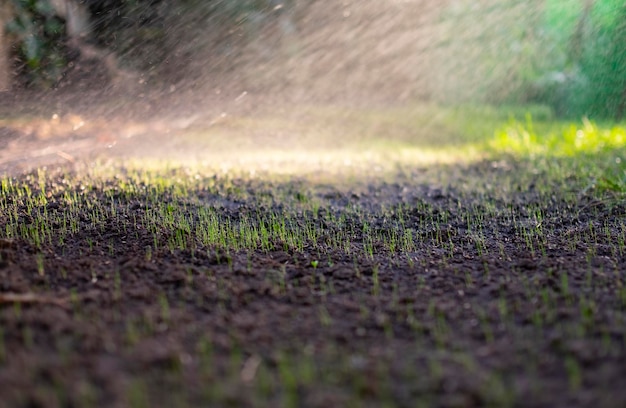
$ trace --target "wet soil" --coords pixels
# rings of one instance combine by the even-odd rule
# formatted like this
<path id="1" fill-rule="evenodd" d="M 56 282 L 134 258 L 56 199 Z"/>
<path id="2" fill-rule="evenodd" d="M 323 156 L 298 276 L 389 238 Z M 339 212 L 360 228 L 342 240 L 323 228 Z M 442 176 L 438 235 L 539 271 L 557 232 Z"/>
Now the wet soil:
<path id="1" fill-rule="evenodd" d="M 165 80 L 161 92 L 114 90 L 88 68 L 74 71 L 66 86 L 45 95 L 24 91 L 0 96 L 0 172 L 14 185 L 27 186 L 37 205 L 3 187 L 0 198 L 0 407 L 144 407 L 171 406 L 288 407 L 435 406 L 626 407 L 626 208 L 623 197 L 593 195 L 580 180 L 551 185 L 549 178 L 528 168 L 529 163 L 510 161 L 400 169 L 384 178 L 358 173 L 349 177 L 310 175 L 296 178 L 207 174 L 174 170 L 162 176 L 176 181 L 168 187 L 144 181 L 110 158 L 173 154 L 180 133 L 218 124 L 224 114 L 245 115 L 250 109 L 272 109 L 268 88 L 283 99 L 286 82 L 296 86 L 295 98 L 307 99 L 312 87 L 321 96 L 341 94 L 353 102 L 381 94 L 382 104 L 430 96 L 437 91 L 432 74 L 415 68 L 432 59 L 423 56 L 429 39 L 414 24 L 424 7 L 405 13 L 410 1 L 395 2 L 381 13 L 345 2 L 338 9 L 317 1 L 306 26 L 298 26 L 302 36 L 288 42 L 278 29 L 261 33 L 249 48 L 271 45 L 290 56 L 282 66 L 260 63 L 255 53 L 243 52 L 241 60 L 259 69 L 226 81 L 216 76 L 208 86 L 173 87 Z M 296 246 L 277 239 L 242 249 L 205 244 L 188 230 L 157 217 L 155 211 L 167 207 L 194 226 L 203 210 L 211 209 L 222 225 L 235 228 L 245 221 L 284 217 L 294 232 L 313 227 L 314 234 Z M 30 234 L 46 216 L 56 220 L 39 243 Z M 104 180 L 92 175 L 96 166 L 119 166 Z M 182 195 L 176 186 L 189 178 L 195 181 Z M 382 32 L 398 46 L 379 45 Z M 189 106 L 201 106 L 202 116 L 188 115 Z M 354 66 L 381 67 L 376 71 L 355 72 Z M 176 245 L 182 232 L 188 245 Z M 374 30 L 361 34 L 375 20 Z"/>
<path id="2" fill-rule="evenodd" d="M 48 165 L 48 180 L 41 184 L 39 172 L 14 174 L 11 183 L 26 183 L 34 195 L 44 194 L 47 200 L 34 208 L 27 208 L 18 196 L 3 194 L 1 215 L 0 228 L 4 232 L 15 216 L 24 227 L 36 225 L 42 213 L 73 214 L 74 231 L 59 241 L 55 224 L 49 237 L 39 245 L 19 237 L 0 239 L 0 405 L 9 407 L 132 406 L 448 406 L 616 407 L 626 405 L 626 294 L 625 207 L 622 200 L 602 200 L 566 191 L 508 187 L 506 194 L 460 188 L 469 180 L 502 180 L 525 170 L 521 162 L 505 168 L 488 162 L 436 170 L 457 175 L 447 184 L 436 185 L 423 177 L 424 170 L 405 169 L 387 181 L 361 177 L 348 183 L 319 182 L 317 178 L 250 180 L 233 176 L 197 176 L 194 187 L 181 196 L 174 186 L 154 195 L 150 186 L 120 171 L 116 177 L 93 183 L 79 166 L 64 164 Z M 225 226 L 282 213 L 295 228 L 313 224 L 320 233 L 297 248 L 274 239 L 262 248 L 237 249 L 203 245 L 196 240 L 186 248 L 169 245 L 179 230 L 163 221 L 156 232 L 140 222 L 160 202 L 173 206 L 193 223 L 203 208 L 212 208 Z M 412 244 L 401 251 L 388 245 L 392 230 L 412 231 Z M 89 202 L 76 212 L 69 197 L 76 195 Z M 333 236 L 345 236 L 345 249 L 330 241 Z M 118 184 L 127 177 L 132 189 L 125 193 Z M 168 177 L 186 177 L 175 171 Z"/>

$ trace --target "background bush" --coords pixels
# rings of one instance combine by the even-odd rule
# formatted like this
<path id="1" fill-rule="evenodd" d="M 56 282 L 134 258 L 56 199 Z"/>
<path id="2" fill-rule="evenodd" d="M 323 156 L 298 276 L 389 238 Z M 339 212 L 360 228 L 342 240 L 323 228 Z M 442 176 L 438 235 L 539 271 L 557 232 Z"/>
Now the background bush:
<path id="1" fill-rule="evenodd" d="M 22 82 L 42 87 L 48 87 L 58 80 L 65 68 L 68 50 L 65 44 L 65 35 L 64 22 L 55 15 L 52 7 L 47 0 L 12 0 L 15 11 L 15 17 L 7 23 L 7 31 L 17 38 L 18 46 L 16 50 L 19 63 L 17 68 Z"/>
<path id="2" fill-rule="evenodd" d="M 443 21 L 449 25 L 441 41 L 443 50 L 438 62 L 441 68 L 442 81 L 441 94 L 448 102 L 485 102 L 497 104 L 508 103 L 516 104 L 537 103 L 549 105 L 560 117 L 624 118 L 626 98 L 626 4 L 621 0 L 536 0 L 520 1 L 485 0 L 458 2 L 443 14 Z"/>

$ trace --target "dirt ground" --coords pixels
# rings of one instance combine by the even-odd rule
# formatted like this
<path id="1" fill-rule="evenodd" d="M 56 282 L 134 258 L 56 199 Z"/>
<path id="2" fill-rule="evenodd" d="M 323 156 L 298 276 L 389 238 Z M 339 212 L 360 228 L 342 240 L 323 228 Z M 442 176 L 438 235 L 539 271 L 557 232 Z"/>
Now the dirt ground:
<path id="1" fill-rule="evenodd" d="M 48 190 L 46 204 L 28 209 L 14 196 L 2 194 L 2 204 L 16 210 L 20 225 L 35 225 L 41 213 L 69 214 L 73 193 L 91 203 L 78 210 L 76 231 L 60 242 L 54 239 L 38 247 L 20 238 L 0 239 L 0 405 L 9 407 L 114 406 L 452 406 L 614 407 L 626 404 L 622 380 L 626 374 L 626 330 L 624 286 L 626 259 L 623 247 L 625 207 L 623 201 L 603 200 L 558 189 L 550 190 L 505 183 L 524 170 L 524 163 L 499 166 L 493 163 L 402 169 L 392 178 L 358 177 L 348 184 L 321 182 L 315 177 L 270 180 L 220 176 L 204 177 L 183 198 L 166 189 L 157 200 L 182 208 L 191 220 L 204 208 L 214 208 L 222 221 L 236 224 L 246 217 L 293 213 L 295 225 L 313 219 L 322 234 L 346 233 L 352 256 L 323 240 L 294 249 L 273 241 L 269 249 L 226 251 L 218 248 L 168 249 L 166 244 L 176 232 L 165 226 L 157 235 L 137 223 L 156 205 L 138 181 L 133 194 L 121 193 L 116 183 L 124 174 L 86 189 L 82 182 L 93 160 L 139 149 L 140 134 L 161 131 L 165 141 L 170 130 L 138 123 L 137 137 L 120 137 L 134 118 L 126 118 L 125 127 L 83 122 L 81 116 L 53 119 L 48 111 L 22 125 L 1 128 L 0 169 L 16 183 L 26 183 L 35 195 Z M 367 255 L 366 229 L 386 234 L 401 222 L 419 237 L 410 251 L 393 253 L 383 239 L 374 243 L 371 257 Z M 546 231 L 531 252 L 519 225 Z M 424 175 L 434 172 L 448 174 L 448 183 L 438 183 Z M 43 187 L 34 168 L 44 165 L 49 176 Z M 496 186 L 493 190 L 463 188 L 475 181 Z M 104 215 L 99 228 L 92 227 L 94 210 Z M 303 200 L 320 203 L 315 211 L 301 205 Z M 6 212 L 0 222 L 3 231 L 10 222 Z"/>
<path id="2" fill-rule="evenodd" d="M 166 174 L 173 180 L 195 180 L 182 196 L 175 182 L 152 196 L 155 187 L 134 177 L 117 159 L 185 157 L 178 138 L 193 131 L 224 126 L 228 118 L 277 109 L 273 99 L 304 100 L 300 92 L 312 76 L 320 79 L 316 101 L 335 92 L 353 102 L 381 88 L 379 103 L 399 103 L 407 99 L 428 97 L 427 77 L 393 59 L 405 53 L 420 59 L 424 45 L 403 37 L 394 47 L 355 48 L 352 39 L 369 34 L 339 23 L 351 18 L 369 21 L 369 7 L 355 8 L 346 0 L 338 11 L 317 5 L 310 18 L 336 22 L 317 32 L 305 32 L 317 23 L 302 26 L 301 42 L 277 44 L 295 56 L 274 72 L 255 59 L 269 76 L 252 88 L 249 75 L 237 75 L 199 90 L 193 85 L 147 91 L 135 87 L 132 97 L 100 84 L 92 70 L 74 72 L 67 87 L 45 94 L 23 91 L 0 95 L 0 175 L 44 198 L 35 208 L 2 187 L 0 207 L 0 407 L 152 407 L 156 406 L 293 407 L 429 406 L 454 407 L 626 407 L 626 295 L 625 204 L 622 198 L 600 197 L 573 187 L 542 185 L 545 174 L 529 172 L 528 163 L 511 160 L 398 168 L 384 177 L 377 177 L 366 162 L 348 178 L 310 174 L 291 178 L 257 175 L 197 174 L 175 169 Z M 194 226 L 203 210 L 212 208 L 223 226 L 284 215 L 295 229 L 310 227 L 319 234 L 298 248 L 273 239 L 264 248 L 226 249 L 199 243 L 183 249 L 170 245 L 180 231 L 164 222 L 156 232 L 141 222 L 163 205 L 178 209 Z M 72 233 L 59 239 L 63 221 L 52 227 L 52 238 L 39 244 L 6 234 L 13 219 L 25 231 L 37 225 L 44 213 L 73 224 Z M 398 37 L 397 11 L 411 2 L 398 1 L 374 30 Z M 410 232 L 412 245 L 406 250 L 392 249 L 390 239 L 394 230 Z M 246 148 L 273 143 L 288 145 L 296 141 L 263 134 Z M 112 177 L 103 179 L 91 176 L 95 167 L 117 166 Z M 277 72 L 299 92 L 286 91 L 272 81 Z M 327 60 L 317 35 L 333 41 Z M 344 64 L 334 64 L 331 56 L 348 53 Z M 384 68 L 391 76 L 363 68 L 369 65 Z M 225 154 L 220 144 L 210 160 Z M 331 239 L 342 236 L 346 250 Z M 85 204 L 76 210 L 73 197 Z"/>

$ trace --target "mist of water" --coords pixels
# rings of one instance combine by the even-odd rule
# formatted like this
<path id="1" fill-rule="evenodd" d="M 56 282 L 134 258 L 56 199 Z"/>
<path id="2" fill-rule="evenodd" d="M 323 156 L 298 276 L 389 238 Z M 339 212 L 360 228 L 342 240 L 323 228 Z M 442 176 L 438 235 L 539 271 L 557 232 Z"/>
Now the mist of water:
<path id="1" fill-rule="evenodd" d="M 41 111 L 47 123 L 42 134 L 58 123 L 56 134 L 82 129 L 109 147 L 134 137 L 142 143 L 124 145 L 124 152 L 156 152 L 161 146 L 160 158 L 172 152 L 171 142 L 173 138 L 189 139 L 177 145 L 179 150 L 194 150 L 194 140 L 225 139 L 238 152 L 269 146 L 287 148 L 337 140 L 341 132 L 366 134 L 370 131 L 361 127 L 328 130 L 329 123 L 337 124 L 343 108 L 354 122 L 354 109 L 369 109 L 366 114 L 404 106 L 429 107 L 441 105 L 532 102 L 532 85 L 569 76 L 556 68 L 567 65 L 564 52 L 553 47 L 557 33 L 546 30 L 545 19 L 561 12 L 545 10 L 559 3 L 546 0 L 505 1 L 501 0 L 316 0 L 267 1 L 261 2 L 182 2 L 176 7 L 164 2 L 132 11 L 137 21 L 126 23 L 106 13 L 94 14 L 94 41 L 114 51 L 123 66 L 135 72 L 129 81 L 92 81 L 88 73 L 98 65 L 79 62 L 87 67 L 70 73 L 58 91 L 48 91 L 55 96 Z M 567 0 L 566 32 L 571 32 L 586 3 L 581 0 Z M 399 138 L 389 120 L 372 123 L 381 138 Z M 400 139 L 428 138 L 429 122 L 414 123 L 423 130 Z M 228 143 L 216 141 L 206 149 L 223 150 Z M 333 120 L 326 120 L 320 112 L 331 108 Z M 117 24 L 117 35 L 100 28 Z M 307 130 L 291 124 L 307 123 Z M 75 130 L 75 119 L 84 124 Z M 362 121 L 372 124 L 371 117 Z"/>

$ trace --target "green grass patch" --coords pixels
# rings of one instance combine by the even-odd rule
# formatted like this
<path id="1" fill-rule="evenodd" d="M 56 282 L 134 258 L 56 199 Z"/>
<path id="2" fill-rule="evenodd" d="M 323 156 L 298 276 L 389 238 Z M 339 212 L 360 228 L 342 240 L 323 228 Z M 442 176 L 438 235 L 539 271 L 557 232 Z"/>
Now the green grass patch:
<path id="1" fill-rule="evenodd" d="M 600 124 L 584 119 L 579 123 L 552 123 L 540 122 L 536 125 L 529 114 L 524 122 L 513 120 L 496 131 L 488 146 L 495 155 L 507 154 L 523 160 L 529 160 L 534 166 L 551 168 L 553 173 L 565 169 L 568 176 L 575 175 L 589 180 L 590 185 L 602 192 L 609 191 L 619 193 L 626 193 L 626 161 L 624 155 L 626 144 L 626 126 L 619 124 Z"/>

